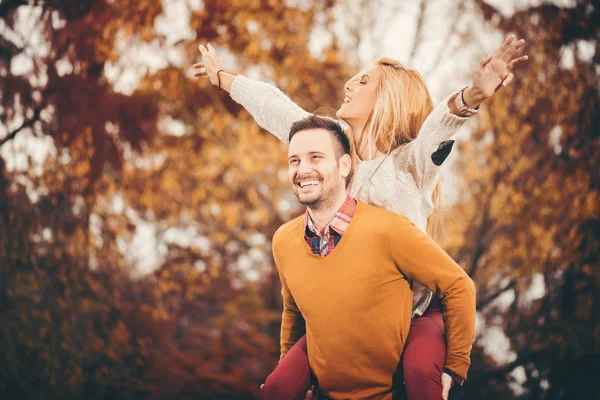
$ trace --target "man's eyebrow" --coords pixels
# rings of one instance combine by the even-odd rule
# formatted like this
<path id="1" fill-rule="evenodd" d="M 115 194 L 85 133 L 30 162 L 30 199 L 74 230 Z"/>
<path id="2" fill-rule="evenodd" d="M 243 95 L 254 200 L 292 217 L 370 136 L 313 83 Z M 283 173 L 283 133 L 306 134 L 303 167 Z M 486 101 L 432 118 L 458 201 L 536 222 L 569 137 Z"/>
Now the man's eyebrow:
<path id="1" fill-rule="evenodd" d="M 309 155 L 313 155 L 316 154 L 320 155 L 324 155 L 326 153 L 319 151 L 312 151 L 308 152 Z M 289 160 L 293 158 L 298 158 L 298 155 L 294 154 L 288 157 L 288 161 Z"/>

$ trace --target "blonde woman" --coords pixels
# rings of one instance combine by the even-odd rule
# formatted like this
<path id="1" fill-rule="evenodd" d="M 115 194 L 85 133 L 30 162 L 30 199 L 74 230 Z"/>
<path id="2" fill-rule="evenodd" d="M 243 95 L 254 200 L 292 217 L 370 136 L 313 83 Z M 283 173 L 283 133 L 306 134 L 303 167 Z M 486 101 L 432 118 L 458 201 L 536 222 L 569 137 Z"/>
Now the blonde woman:
<path id="1" fill-rule="evenodd" d="M 354 179 L 349 192 L 354 198 L 406 216 L 420 229 L 426 233 L 428 220 L 434 209 L 438 194 L 440 167 L 450 152 L 454 142 L 451 138 L 470 116 L 475 115 L 480 104 L 514 79 L 513 67 L 526 60 L 527 56 L 513 58 L 516 51 L 524 45 L 524 40 L 514 41 L 514 36 L 509 36 L 493 54 L 481 60 L 475 70 L 471 86 L 450 95 L 434 109 L 430 94 L 422 77 L 416 70 L 407 68 L 398 62 L 387 58 L 379 59 L 349 80 L 345 86 L 345 100 L 335 115 L 349 126 L 346 131 L 353 140 L 358 159 Z M 446 354 L 453 351 L 453 338 L 444 336 L 443 299 L 437 299 L 430 290 L 414 281 L 413 286 L 413 318 L 403 357 L 404 379 L 408 400 L 447 398 L 452 383 L 462 383 L 467 376 L 459 376 L 444 367 Z M 229 92 L 232 98 L 250 112 L 260 126 L 286 142 L 293 123 L 309 115 L 274 86 L 223 71 L 214 48 L 209 44 L 207 49 L 201 44 L 202 62 L 194 65 L 196 77 L 208 76 L 211 82 Z M 286 362 L 280 364 L 267 380 L 265 386 L 265 398 L 303 398 L 310 384 L 305 338 L 301 338 L 286 356 Z M 331 227 L 327 226 L 323 232 L 323 240 L 328 234 Z"/>

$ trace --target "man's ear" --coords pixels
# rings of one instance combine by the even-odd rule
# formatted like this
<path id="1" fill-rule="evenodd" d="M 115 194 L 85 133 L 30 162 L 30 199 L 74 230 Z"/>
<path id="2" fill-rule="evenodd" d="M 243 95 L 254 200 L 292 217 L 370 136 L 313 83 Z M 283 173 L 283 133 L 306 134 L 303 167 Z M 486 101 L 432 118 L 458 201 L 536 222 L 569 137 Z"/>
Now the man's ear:
<path id="1" fill-rule="evenodd" d="M 340 158 L 339 162 L 339 166 L 341 175 L 344 179 L 350 174 L 352 166 L 352 160 L 350 156 L 351 155 L 345 154 Z"/>

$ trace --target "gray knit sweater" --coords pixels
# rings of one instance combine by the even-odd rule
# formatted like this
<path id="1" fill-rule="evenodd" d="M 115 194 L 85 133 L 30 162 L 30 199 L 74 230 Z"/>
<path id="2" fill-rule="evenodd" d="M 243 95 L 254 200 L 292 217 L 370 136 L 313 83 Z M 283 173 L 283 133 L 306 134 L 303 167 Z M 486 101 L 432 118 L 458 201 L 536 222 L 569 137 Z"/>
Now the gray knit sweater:
<path id="1" fill-rule="evenodd" d="M 446 104 L 457 93 L 453 93 L 445 99 L 433 110 L 424 123 L 416 139 L 393 150 L 389 155 L 370 160 L 359 160 L 352 185 L 349 189 L 350 195 L 356 199 L 405 216 L 424 232 L 426 232 L 427 219 L 433 210 L 432 195 L 440 174 L 440 167 L 433 162 L 431 156 L 437 150 L 441 143 L 451 138 L 467 119 L 452 114 Z M 292 123 L 310 115 L 274 86 L 238 75 L 232 84 L 231 97 L 249 112 L 260 126 L 274 135 L 286 144 Z M 413 317 L 422 315 L 430 304 L 433 294 L 430 290 L 415 281 L 413 287 Z"/>

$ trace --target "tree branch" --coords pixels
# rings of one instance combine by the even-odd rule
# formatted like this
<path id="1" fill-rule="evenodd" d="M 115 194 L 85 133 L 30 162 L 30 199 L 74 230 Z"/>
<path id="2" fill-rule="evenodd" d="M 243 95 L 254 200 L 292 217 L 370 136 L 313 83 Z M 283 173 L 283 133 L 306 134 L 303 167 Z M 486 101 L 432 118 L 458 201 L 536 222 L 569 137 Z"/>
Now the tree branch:
<path id="1" fill-rule="evenodd" d="M 490 5 L 484 1 L 482 0 L 474 0 L 475 4 L 479 7 L 482 12 L 484 19 L 488 21 L 494 17 L 495 16 L 501 17 L 500 18 L 503 22 L 504 18 L 502 15 L 494 6 Z"/>
<path id="2" fill-rule="evenodd" d="M 509 284 L 495 293 L 486 297 L 486 298 L 478 302 L 477 301 L 476 310 L 480 310 L 484 308 L 490 303 L 500 296 L 502 294 L 509 290 L 513 289 L 516 285 L 516 281 L 512 280 Z"/>
<path id="3" fill-rule="evenodd" d="M 477 271 L 478 263 L 485 250 L 485 246 L 483 242 L 485 241 L 486 233 L 487 229 L 489 229 L 489 217 L 491 198 L 487 204 L 486 204 L 481 222 L 478 231 L 476 235 L 477 241 L 476 247 L 471 261 L 471 267 L 469 270 L 469 275 L 473 280 Z"/>
<path id="4" fill-rule="evenodd" d="M 415 32 L 415 36 L 411 50 L 409 58 L 409 64 L 413 64 L 413 61 L 417 50 L 422 40 L 424 23 L 425 23 L 425 16 L 428 4 L 428 0 L 421 0 L 420 5 L 420 13 L 418 18 Z"/>
<path id="5" fill-rule="evenodd" d="M 435 61 L 431 63 L 429 67 L 422 75 L 425 76 L 430 76 L 436 68 L 440 65 L 442 60 L 450 51 L 454 51 L 456 49 L 456 45 L 452 47 L 448 45 L 448 39 L 444 42 L 447 44 L 442 47 L 438 52 Z M 453 20 L 449 23 L 449 29 L 446 35 L 446 38 L 450 38 L 455 31 L 459 21 L 463 14 L 464 6 L 464 2 L 459 2 L 458 8 L 455 11 Z"/>
<path id="6" fill-rule="evenodd" d="M 35 122 L 39 120 L 40 115 L 41 111 L 41 108 L 36 108 L 34 111 L 34 116 L 30 119 L 25 121 L 21 126 L 10 133 L 4 138 L 0 141 L 0 147 L 1 147 L 7 142 L 14 139 L 19 132 L 25 128 L 32 126 Z"/>
<path id="7" fill-rule="evenodd" d="M 523 365 L 531 361 L 533 361 L 543 357 L 547 357 L 547 355 L 550 351 L 548 349 L 544 349 L 533 352 L 529 352 L 522 354 L 514 361 L 498 369 L 486 372 L 479 375 L 474 376 L 468 380 L 470 386 L 473 386 L 478 383 L 502 378 L 509 373 L 519 366 Z"/>

